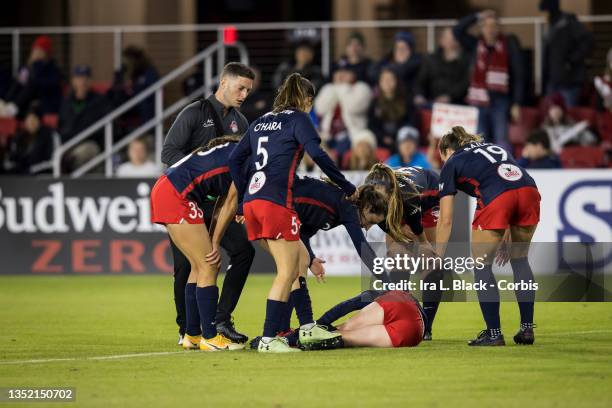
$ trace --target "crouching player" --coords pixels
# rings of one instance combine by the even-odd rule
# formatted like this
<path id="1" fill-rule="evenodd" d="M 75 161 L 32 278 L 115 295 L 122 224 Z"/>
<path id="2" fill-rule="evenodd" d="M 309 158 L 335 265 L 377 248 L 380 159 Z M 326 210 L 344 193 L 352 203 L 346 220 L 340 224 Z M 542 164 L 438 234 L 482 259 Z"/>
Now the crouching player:
<path id="1" fill-rule="evenodd" d="M 243 348 L 244 344 L 236 343 L 217 333 L 214 323 L 219 293 L 216 281 L 220 265 L 219 247 L 221 238 L 235 213 L 236 193 L 228 167 L 228 157 L 239 138 L 235 136 L 227 136 L 212 140 L 205 150 L 198 149 L 169 168 L 157 181 L 151 192 L 151 204 L 152 222 L 165 225 L 173 241 L 190 262 L 191 270 L 186 287 L 186 333 L 183 343 L 185 349 L 200 349 L 206 351 L 231 350 Z M 218 213 L 218 220 L 212 239 L 199 206 L 210 197 L 225 201 Z"/>
<path id="2" fill-rule="evenodd" d="M 371 268 L 376 255 L 367 243 L 362 228 L 368 229 L 384 220 L 387 209 L 386 199 L 371 186 L 362 186 L 358 188 L 358 197 L 355 202 L 348 200 L 345 194 L 340 188 L 329 181 L 306 177 L 295 180 L 294 188 L 294 206 L 301 222 L 300 237 L 307 251 L 300 252 L 300 263 L 299 276 L 293 284 L 289 298 L 289 307 L 281 322 L 280 331 L 287 339 L 291 346 L 297 346 L 299 333 L 299 345 L 306 350 L 335 348 L 340 343 L 340 334 L 327 331 L 325 327 L 314 321 L 311 302 L 306 281 L 307 272 L 309 267 L 319 281 L 324 279 L 325 272 L 322 260 L 315 255 L 310 244 L 311 237 L 321 230 L 329 230 L 341 225 L 345 227 L 358 253 L 367 267 Z M 290 331 L 290 319 L 294 307 L 300 324 L 300 331 Z M 257 339 L 251 342 L 251 348 L 257 348 Z"/>
<path id="3" fill-rule="evenodd" d="M 371 290 L 340 303 L 329 310 L 318 319 L 319 324 L 323 324 L 333 329 L 332 323 L 354 310 L 361 311 L 336 328 L 343 338 L 344 346 L 353 347 L 413 347 L 418 345 L 423 339 L 426 317 L 419 303 L 410 293 L 402 291 L 390 291 L 383 293 Z"/>

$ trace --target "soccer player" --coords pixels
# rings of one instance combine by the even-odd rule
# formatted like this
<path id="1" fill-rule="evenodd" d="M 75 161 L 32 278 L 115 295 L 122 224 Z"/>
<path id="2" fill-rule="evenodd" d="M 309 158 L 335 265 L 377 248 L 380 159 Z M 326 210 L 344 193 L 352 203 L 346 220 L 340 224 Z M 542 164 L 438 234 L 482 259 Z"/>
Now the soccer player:
<path id="1" fill-rule="evenodd" d="M 426 317 L 417 300 L 408 292 L 394 290 L 383 293 L 371 290 L 364 292 L 333 307 L 317 320 L 320 324 L 324 324 L 333 329 L 332 324 L 338 319 L 355 310 L 361 311 L 336 328 L 341 335 L 345 346 L 360 347 L 410 347 L 417 346 L 423 339 Z"/>
<path id="2" fill-rule="evenodd" d="M 299 277 L 293 284 L 289 298 L 288 314 L 281 320 L 280 332 L 284 334 L 290 331 L 290 319 L 293 307 L 295 309 L 301 328 L 309 328 L 313 326 L 312 330 L 320 333 L 313 333 L 302 330 L 301 346 L 307 349 L 321 346 L 328 348 L 339 338 L 340 334 L 323 331 L 321 325 L 317 325 L 313 319 L 312 307 L 306 281 L 307 272 L 309 267 L 318 280 L 324 279 L 325 272 L 322 260 L 317 257 L 312 250 L 309 240 L 320 230 L 330 230 L 342 224 L 346 229 L 355 248 L 367 267 L 371 270 L 376 256 L 373 250 L 366 241 L 362 228 L 368 229 L 384 220 L 387 209 L 386 199 L 370 185 L 359 186 L 357 202 L 348 201 L 342 190 L 331 182 L 305 177 L 296 180 L 294 188 L 294 205 L 301 222 L 300 237 L 309 252 L 301 254 Z M 291 346 L 296 345 L 298 336 L 287 336 Z"/>
<path id="3" fill-rule="evenodd" d="M 179 161 L 167 170 L 157 181 L 151 192 L 151 217 L 153 222 L 165 225 L 172 240 L 189 261 L 191 268 L 185 289 L 186 309 L 186 332 L 182 346 L 186 349 L 199 349 L 207 351 L 232 350 L 243 348 L 245 344 L 233 342 L 222 334 L 218 333 L 214 324 L 219 294 L 216 279 L 220 268 L 219 243 L 227 227 L 235 215 L 236 190 L 232 182 L 228 166 L 228 157 L 240 136 L 228 136 L 214 139 L 209 143 L 206 150 L 199 149 Z M 210 197 L 215 197 L 223 202 L 218 215 L 218 222 L 211 239 L 200 205 Z"/>
<path id="4" fill-rule="evenodd" d="M 230 156 L 230 170 L 238 192 L 239 199 L 243 204 L 243 210 L 249 241 L 265 240 L 265 246 L 275 260 L 277 273 L 268 295 L 263 335 L 258 348 L 259 352 L 288 352 L 297 351 L 287 344 L 286 339 L 277 335 L 282 317 L 287 314 L 288 300 L 292 284 L 298 276 L 300 251 L 305 249 L 299 235 L 300 221 L 294 207 L 293 196 L 296 169 L 305 150 L 313 160 L 349 197 L 356 192 L 355 186 L 348 182 L 330 158 L 320 147 L 321 140 L 308 115 L 312 106 L 315 89 L 311 82 L 295 72 L 288 77 L 280 88 L 273 104 L 273 110 L 254 121 L 241 141 Z"/>
<path id="5" fill-rule="evenodd" d="M 496 280 L 492 273 L 492 261 L 506 235 L 516 244 L 511 247 L 511 264 L 515 281 L 528 283 L 535 281 L 527 257 L 529 244 L 539 222 L 540 204 L 540 195 L 534 181 L 524 169 L 520 167 L 509 153 L 500 146 L 490 143 L 482 143 L 480 136 L 468 134 L 462 127 L 456 126 L 442 138 L 439 147 L 442 159 L 445 163 L 440 173 L 440 217 L 438 223 L 436 240 L 438 253 L 443 255 L 451 232 L 454 196 L 458 190 L 478 199 L 472 227 L 473 257 L 485 257 L 485 267 L 481 269 L 475 268 L 475 282 L 486 285 L 487 290 L 478 290 L 480 306 L 487 328 L 480 333 L 477 338 L 468 343 L 472 346 L 501 346 L 506 344 L 501 329 L 499 310 L 499 294 Z M 516 290 L 521 320 L 520 328 L 513 340 L 518 344 L 530 344 L 534 343 L 533 320 L 535 292 L 531 290 Z"/>
<path id="6" fill-rule="evenodd" d="M 438 177 L 435 172 L 417 167 L 405 167 L 394 170 L 383 164 L 376 164 L 372 168 L 365 180 L 366 184 L 374 185 L 389 201 L 389 209 L 385 222 L 378 225 L 388 234 L 387 243 L 390 248 L 398 248 L 393 241 L 400 243 L 415 239 L 424 244 L 416 248 L 433 257 L 433 250 L 429 250 L 429 242 L 435 242 L 435 232 L 439 208 L 438 183 Z M 430 289 L 423 292 L 423 306 L 427 316 L 424 340 L 432 340 L 432 327 L 442 295 L 439 284 L 444 275 L 442 270 L 425 271 L 424 281 L 428 283 L 436 283 L 436 289 Z M 401 245 L 398 250 L 405 251 L 411 248 Z"/>

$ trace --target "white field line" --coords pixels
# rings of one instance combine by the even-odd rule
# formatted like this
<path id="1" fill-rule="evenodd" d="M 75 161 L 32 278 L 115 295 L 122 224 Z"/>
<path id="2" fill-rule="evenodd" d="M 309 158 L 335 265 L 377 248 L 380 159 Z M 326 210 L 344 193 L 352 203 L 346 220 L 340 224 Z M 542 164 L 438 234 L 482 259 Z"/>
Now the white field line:
<path id="1" fill-rule="evenodd" d="M 0 365 L 11 365 L 26 364 L 49 363 L 54 362 L 77 361 L 100 360 L 129 359 L 129 358 L 157 356 L 179 354 L 184 354 L 186 351 L 176 351 L 172 352 L 161 352 L 141 353 L 125 354 L 119 355 L 97 356 L 78 358 L 62 358 L 44 359 L 22 360 L 0 361 Z"/>
<path id="2" fill-rule="evenodd" d="M 66 358 L 44 359 L 20 360 L 4 361 L 0 361 L 0 365 L 10 365 L 29 364 L 50 363 L 56 362 L 77 361 L 106 360 L 116 360 L 133 358 L 181 354 L 195 354 L 183 351 L 176 351 L 172 352 L 161 352 L 141 353 L 125 354 L 119 355 L 97 356 L 78 358 Z M 601 330 L 579 331 L 570 332 L 544 333 L 542 336 L 550 337 L 557 336 L 582 335 L 608 333 L 612 333 L 612 329 L 610 330 Z"/>

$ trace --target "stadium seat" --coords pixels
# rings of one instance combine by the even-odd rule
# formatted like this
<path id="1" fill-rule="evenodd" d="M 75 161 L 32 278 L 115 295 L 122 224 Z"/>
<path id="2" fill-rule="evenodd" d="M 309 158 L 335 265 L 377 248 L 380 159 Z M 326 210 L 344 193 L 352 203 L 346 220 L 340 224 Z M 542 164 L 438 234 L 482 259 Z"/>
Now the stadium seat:
<path id="1" fill-rule="evenodd" d="M 109 90 L 111 86 L 111 82 L 109 81 L 97 81 L 91 83 L 91 87 L 92 91 L 93 91 L 100 94 L 104 94 Z"/>
<path id="2" fill-rule="evenodd" d="M 508 128 L 508 136 L 510 143 L 517 145 L 521 145 L 525 143 L 529 134 L 529 128 L 522 124 L 510 124 Z"/>
<path id="3" fill-rule="evenodd" d="M 15 134 L 17 127 L 17 120 L 14 118 L 4 117 L 0 119 L 0 141 L 3 145 L 9 137 Z"/>
<path id="4" fill-rule="evenodd" d="M 520 107 L 520 120 L 522 127 L 526 128 L 527 132 L 540 127 L 542 119 L 541 118 L 540 111 L 538 108 L 530 107 Z"/>
<path id="5" fill-rule="evenodd" d="M 419 112 L 420 125 L 419 129 L 421 138 L 421 144 L 424 145 L 428 144 L 428 139 L 431 127 L 432 111 L 425 109 L 420 109 Z"/>
<path id="6" fill-rule="evenodd" d="M 384 148 L 377 148 L 375 153 L 377 161 L 382 162 L 384 162 L 390 157 L 391 153 L 388 149 Z M 348 169 L 352 152 L 353 151 L 349 150 L 343 155 L 342 160 L 342 168 L 344 169 Z"/>
<path id="7" fill-rule="evenodd" d="M 47 114 L 43 115 L 42 120 L 43 125 L 53 129 L 57 129 L 58 125 L 58 115 L 56 114 Z"/>
<path id="8" fill-rule="evenodd" d="M 601 137 L 602 143 L 608 145 L 608 147 L 612 147 L 612 112 L 599 112 L 597 115 L 597 130 L 600 137 Z"/>
<path id="9" fill-rule="evenodd" d="M 572 108 L 568 108 L 568 115 L 573 119 L 577 121 L 585 121 L 585 120 L 589 122 L 589 126 L 594 128 L 596 126 L 597 118 L 597 113 L 595 109 L 587 107 L 574 107 Z"/>
<path id="10" fill-rule="evenodd" d="M 570 147 L 566 147 L 562 149 L 560 157 L 562 164 L 564 168 L 588 168 L 603 167 L 605 164 L 605 154 L 604 149 L 598 146 L 572 146 Z"/>

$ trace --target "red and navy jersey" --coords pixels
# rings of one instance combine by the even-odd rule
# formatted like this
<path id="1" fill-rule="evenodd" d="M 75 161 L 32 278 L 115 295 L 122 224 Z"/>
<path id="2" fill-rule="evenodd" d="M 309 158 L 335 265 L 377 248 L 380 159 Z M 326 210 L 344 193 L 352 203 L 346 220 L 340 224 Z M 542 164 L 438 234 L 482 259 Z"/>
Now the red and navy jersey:
<path id="1" fill-rule="evenodd" d="M 402 188 L 404 183 L 412 183 L 419 195 L 421 212 L 424 213 L 431 209 L 439 206 L 439 177 L 437 173 L 432 170 L 414 166 L 412 167 L 405 167 L 394 170 L 399 182 L 400 188 Z"/>
<path id="2" fill-rule="evenodd" d="M 345 193 L 336 186 L 322 180 L 305 177 L 296 179 L 294 187 L 294 206 L 301 223 L 300 232 L 300 237 L 308 250 L 312 261 L 315 256 L 310 245 L 310 238 L 320 230 L 329 230 L 341 225 L 345 227 L 355 248 L 365 264 L 372 271 L 373 262 L 376 255 L 367 242 L 361 226 L 359 211 L 356 205 L 346 199 Z"/>
<path id="3" fill-rule="evenodd" d="M 185 157 L 166 170 L 164 174 L 182 197 L 187 197 L 199 204 L 209 200 L 213 200 L 226 194 L 232 182 L 228 164 L 228 160 L 230 153 L 236 145 L 235 143 L 226 143 L 215 147 L 206 151 L 197 151 Z"/>
<path id="4" fill-rule="evenodd" d="M 270 112 L 260 117 L 251 124 L 247 132 L 230 156 L 230 168 L 241 202 L 247 202 L 257 199 L 267 200 L 289 208 L 293 208 L 293 187 L 296 177 L 295 172 L 305 151 L 332 181 L 341 187 L 345 194 L 350 195 L 355 191 L 355 186 L 348 182 L 330 158 L 320 147 L 321 140 L 308 115 L 302 111 L 290 109 L 278 113 Z"/>
<path id="5" fill-rule="evenodd" d="M 462 147 L 454 153 L 444 165 L 441 171 L 439 187 L 440 197 L 456 194 L 458 190 L 477 198 L 477 208 L 483 208 L 499 195 L 506 191 L 527 186 L 537 187 L 535 181 L 514 159 L 503 147 L 490 143 L 478 143 L 474 142 Z"/>

